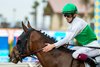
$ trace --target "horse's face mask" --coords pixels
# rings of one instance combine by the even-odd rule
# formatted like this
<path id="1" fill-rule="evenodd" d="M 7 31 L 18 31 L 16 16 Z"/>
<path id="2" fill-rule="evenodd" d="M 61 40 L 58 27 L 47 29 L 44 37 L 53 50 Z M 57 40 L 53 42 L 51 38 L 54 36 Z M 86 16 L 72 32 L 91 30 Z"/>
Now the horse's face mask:
<path id="1" fill-rule="evenodd" d="M 18 61 L 21 61 L 22 63 L 22 59 L 26 57 L 24 56 L 20 56 L 24 54 L 25 54 L 26 50 L 27 50 L 26 47 L 27 41 L 27 37 L 25 33 L 23 32 L 18 38 L 16 45 L 13 49 L 9 56 L 10 57 L 10 61 L 14 63 L 18 63 Z"/>

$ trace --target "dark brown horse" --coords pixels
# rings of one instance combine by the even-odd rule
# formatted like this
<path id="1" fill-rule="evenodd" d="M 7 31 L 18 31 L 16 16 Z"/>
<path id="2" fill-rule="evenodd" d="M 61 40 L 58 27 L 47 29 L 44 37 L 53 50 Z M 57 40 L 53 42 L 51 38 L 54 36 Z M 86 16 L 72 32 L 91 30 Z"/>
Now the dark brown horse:
<path id="1" fill-rule="evenodd" d="M 42 32 L 32 28 L 28 22 L 28 29 L 22 22 L 22 26 L 24 31 L 19 37 L 16 45 L 10 55 L 10 58 L 12 62 L 17 63 L 17 62 L 22 60 L 24 58 L 33 54 L 35 54 L 38 58 L 43 67 L 85 67 L 84 62 L 79 61 L 72 58 L 72 55 L 71 55 L 73 51 L 69 50 L 70 49 L 67 49 L 64 47 L 63 46 L 58 48 L 54 48 L 54 49 L 46 53 L 42 51 L 42 49 L 45 45 L 46 47 L 45 43 L 55 43 L 56 41 L 56 40 L 48 36 L 44 33 L 42 33 Z"/>

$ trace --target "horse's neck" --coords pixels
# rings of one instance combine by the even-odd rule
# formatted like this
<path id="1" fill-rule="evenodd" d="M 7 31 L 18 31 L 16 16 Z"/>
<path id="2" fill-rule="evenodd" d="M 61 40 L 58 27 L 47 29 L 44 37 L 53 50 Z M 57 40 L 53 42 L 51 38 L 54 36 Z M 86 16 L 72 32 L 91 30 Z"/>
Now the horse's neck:
<path id="1" fill-rule="evenodd" d="M 36 54 L 36 55 L 38 58 L 43 67 L 48 67 L 45 63 L 44 57 L 39 53 Z"/>
<path id="2" fill-rule="evenodd" d="M 60 60 L 58 61 L 56 60 L 57 58 L 62 59 L 61 56 L 62 55 L 62 57 L 65 57 L 65 56 L 67 53 L 58 50 L 58 49 L 55 49 L 51 51 L 46 53 L 44 53 L 42 51 L 36 54 L 40 62 L 43 65 L 43 67 L 59 67 L 55 65 L 59 64 L 59 62 Z M 67 62 L 67 60 L 65 62 Z M 60 57 L 60 58 L 59 58 Z M 56 60 L 56 61 L 55 60 Z M 50 64 L 51 63 L 51 64 Z M 61 67 L 62 67 L 62 66 Z"/>
<path id="3" fill-rule="evenodd" d="M 36 55 L 38 58 L 43 67 L 53 67 L 51 66 L 45 63 L 49 62 L 47 61 L 52 59 L 49 58 L 51 58 L 48 54 L 48 52 L 46 53 L 42 51 L 38 52 L 37 51 Z M 48 60 L 45 59 L 48 57 Z"/>
<path id="4" fill-rule="evenodd" d="M 41 51 L 36 54 L 36 55 L 38 58 L 40 62 L 43 66 L 43 67 L 60 67 L 60 66 L 62 67 L 66 67 L 64 66 L 62 66 L 63 64 L 63 61 L 67 62 L 68 60 L 69 59 L 64 59 L 62 60 L 63 57 L 67 57 L 65 56 L 68 54 L 63 51 L 56 49 L 52 49 L 54 50 L 44 53 L 46 52 Z M 50 43 L 51 44 L 55 42 L 54 39 L 46 37 L 43 37 L 40 42 L 40 40 L 39 39 L 40 44 L 39 42 L 38 46 L 43 48 L 45 43 Z M 62 64 L 59 66 L 58 65 L 60 64 L 58 63 Z M 58 58 L 59 58 L 59 59 L 58 60 Z M 56 61 L 55 62 L 55 60 L 56 60 Z"/>
<path id="5" fill-rule="evenodd" d="M 38 58 L 43 67 L 70 67 L 72 61 L 72 57 L 71 54 L 69 52 L 65 52 L 62 48 L 60 51 L 59 49 L 55 49 L 46 53 L 45 52 L 41 51 L 40 52 L 36 53 L 36 55 Z M 50 39 L 47 38 L 45 41 L 46 41 L 46 43 L 54 43 L 53 40 L 52 41 L 49 41 Z M 84 65 L 78 67 L 82 67 L 83 66 L 84 67 Z M 42 44 L 38 44 L 43 46 Z M 73 67 L 77 67 L 77 66 L 73 66 Z M 74 61 L 74 62 L 76 62 Z M 68 65 L 66 66 L 66 65 Z M 43 39 L 42 39 L 43 40 Z M 44 42 L 45 43 L 45 42 Z"/>

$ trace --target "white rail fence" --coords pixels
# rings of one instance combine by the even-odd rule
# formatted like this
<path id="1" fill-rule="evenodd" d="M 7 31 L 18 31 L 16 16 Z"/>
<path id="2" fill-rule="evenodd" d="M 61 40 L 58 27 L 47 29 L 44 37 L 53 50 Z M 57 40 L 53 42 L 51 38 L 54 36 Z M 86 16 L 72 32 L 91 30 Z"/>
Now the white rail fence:
<path id="1" fill-rule="evenodd" d="M 10 63 L 0 63 L 0 67 L 43 67 L 38 63 L 20 63 L 16 64 Z"/>

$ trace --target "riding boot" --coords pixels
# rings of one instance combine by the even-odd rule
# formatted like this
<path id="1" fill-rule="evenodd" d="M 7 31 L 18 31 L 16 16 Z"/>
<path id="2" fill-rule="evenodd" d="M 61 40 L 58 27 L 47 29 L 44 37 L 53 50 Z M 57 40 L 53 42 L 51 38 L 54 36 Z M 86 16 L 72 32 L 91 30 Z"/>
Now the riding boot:
<path id="1" fill-rule="evenodd" d="M 89 57 L 84 61 L 87 63 L 92 67 L 96 67 L 96 65 L 92 58 L 89 58 Z"/>
<path id="2" fill-rule="evenodd" d="M 78 60 L 83 61 L 87 63 L 92 67 L 96 67 L 96 65 L 94 61 L 85 54 L 79 54 L 77 58 Z"/>

